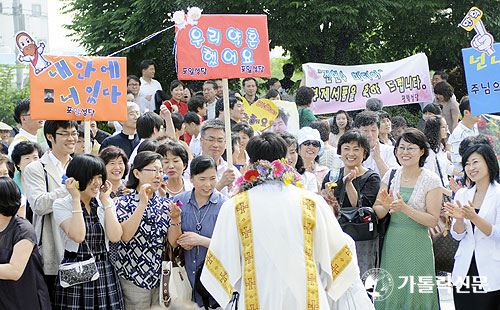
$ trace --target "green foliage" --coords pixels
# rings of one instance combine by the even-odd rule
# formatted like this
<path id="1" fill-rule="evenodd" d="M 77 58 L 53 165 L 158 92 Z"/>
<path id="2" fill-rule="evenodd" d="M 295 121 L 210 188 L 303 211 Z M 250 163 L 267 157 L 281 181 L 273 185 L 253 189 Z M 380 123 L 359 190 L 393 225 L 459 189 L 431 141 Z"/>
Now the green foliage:
<path id="1" fill-rule="evenodd" d="M 20 90 L 16 88 L 13 82 L 14 77 L 15 73 L 15 69 L 21 67 L 25 67 L 22 65 L 16 66 L 4 65 L 0 65 L 0 121 L 1 121 L 12 126 L 16 126 L 16 122 L 14 121 L 13 114 L 15 103 L 24 98 L 29 97 L 29 85 L 26 85 Z"/>
<path id="2" fill-rule="evenodd" d="M 74 13 L 73 24 L 66 27 L 71 29 L 90 55 L 107 55 L 142 39 L 146 36 L 172 25 L 170 18 L 174 11 L 194 6 L 202 8 L 204 14 L 266 14 L 268 18 L 269 40 L 270 48 L 281 46 L 290 57 L 287 61 L 293 63 L 299 72 L 303 63 L 313 62 L 348 65 L 394 61 L 421 52 L 428 55 L 430 70 L 455 70 L 452 83 L 457 87 L 457 99 L 465 94 L 461 49 L 469 46 L 475 31 L 468 32 L 457 26 L 472 6 L 470 2 L 458 0 L 360 0 L 356 1 L 340 0 L 336 1 L 324 0 L 294 1 L 268 0 L 242 0 L 238 1 L 220 0 L 173 0 L 169 1 L 151 0 L 61 0 L 66 2 L 65 11 Z M 117 56 L 127 56 L 129 74 L 141 75 L 139 65 L 141 60 L 151 58 L 157 62 L 157 78 L 165 88 L 176 77 L 175 62 L 173 54 L 174 29 L 171 29 Z M 500 6 L 498 0 L 484 0 L 477 4 L 484 11 L 483 21 L 487 30 L 499 39 L 500 33 Z M 281 78 L 281 62 L 275 62 L 271 69 L 274 76 Z M 232 80 L 230 86 L 241 87 L 238 80 Z"/>
<path id="3" fill-rule="evenodd" d="M 405 105 L 384 107 L 383 110 L 387 112 L 391 117 L 396 116 L 402 116 L 406 120 L 409 127 L 417 127 L 417 123 L 422 117 L 422 113 L 419 104 L 412 104 L 410 105 Z"/>

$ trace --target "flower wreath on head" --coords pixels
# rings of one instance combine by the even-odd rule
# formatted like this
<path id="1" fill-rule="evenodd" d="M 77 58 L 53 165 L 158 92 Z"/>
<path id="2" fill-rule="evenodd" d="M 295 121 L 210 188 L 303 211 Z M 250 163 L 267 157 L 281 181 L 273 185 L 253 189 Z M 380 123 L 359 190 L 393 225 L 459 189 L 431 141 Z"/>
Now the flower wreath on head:
<path id="1" fill-rule="evenodd" d="M 292 167 L 286 163 L 286 159 L 281 159 L 271 162 L 264 160 L 260 160 L 252 164 L 246 172 L 236 180 L 233 192 L 233 196 L 237 194 L 248 190 L 255 186 L 271 181 L 279 181 L 284 183 L 287 185 L 291 184 L 301 188 L 304 188 L 302 178 L 298 172 Z"/>

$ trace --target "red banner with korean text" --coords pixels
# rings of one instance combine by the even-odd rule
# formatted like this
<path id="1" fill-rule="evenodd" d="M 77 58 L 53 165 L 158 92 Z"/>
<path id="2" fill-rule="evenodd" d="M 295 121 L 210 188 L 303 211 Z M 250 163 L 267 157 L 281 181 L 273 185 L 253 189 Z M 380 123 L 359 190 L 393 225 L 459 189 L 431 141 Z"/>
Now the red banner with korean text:
<path id="1" fill-rule="evenodd" d="M 202 14 L 196 25 L 189 25 L 181 29 L 176 28 L 176 45 L 178 76 L 179 80 L 203 80 L 221 78 L 271 77 L 267 20 L 267 15 L 210 15 Z"/>
<path id="2" fill-rule="evenodd" d="M 60 56 L 43 55 L 54 64 L 38 75 L 34 75 L 33 68 L 30 68 L 30 97 L 31 101 L 30 108 L 31 118 L 41 120 L 86 120 L 109 121 L 126 121 L 127 117 L 127 83 L 126 58 L 122 57 Z"/>

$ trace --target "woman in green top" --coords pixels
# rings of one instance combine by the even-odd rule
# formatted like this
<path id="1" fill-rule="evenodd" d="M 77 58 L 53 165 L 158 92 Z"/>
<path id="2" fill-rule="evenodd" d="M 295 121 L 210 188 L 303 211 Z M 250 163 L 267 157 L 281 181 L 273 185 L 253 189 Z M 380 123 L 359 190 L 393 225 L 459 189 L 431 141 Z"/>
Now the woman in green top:
<path id="1" fill-rule="evenodd" d="M 27 202 L 24 190 L 25 189 L 23 172 L 25 167 L 30 163 L 38 160 L 42 156 L 42 152 L 41 148 L 39 144 L 31 141 L 22 141 L 15 145 L 12 151 L 11 157 L 16 167 L 17 171 L 14 175 L 13 179 L 19 188 L 21 192 L 22 197 L 21 201 L 21 205 L 19 209 L 18 214 L 32 222 L 33 215 L 32 210 L 26 208 Z"/>
<path id="2" fill-rule="evenodd" d="M 310 87 L 302 86 L 296 91 L 295 101 L 298 107 L 299 119 L 299 128 L 305 127 L 309 125 L 312 121 L 316 121 L 317 119 L 309 108 L 312 102 L 314 95 L 314 91 Z"/>
<path id="3" fill-rule="evenodd" d="M 434 257 L 432 243 L 428 228 L 436 226 L 440 212 L 442 199 L 441 194 L 439 177 L 433 172 L 422 167 L 429 152 L 429 146 L 423 133 L 416 129 L 412 128 L 406 130 L 398 139 L 395 145 L 394 152 L 401 167 L 395 171 L 394 176 L 389 182 L 391 171 L 387 172 L 383 178 L 380 190 L 376 201 L 373 207 L 380 219 L 391 213 L 390 223 L 385 236 L 382 252 L 380 268 L 388 272 L 392 279 L 392 283 L 385 277 L 385 281 L 378 281 L 373 294 L 376 309 L 403 309 L 408 310 L 439 309 L 439 305 L 435 277 Z"/>

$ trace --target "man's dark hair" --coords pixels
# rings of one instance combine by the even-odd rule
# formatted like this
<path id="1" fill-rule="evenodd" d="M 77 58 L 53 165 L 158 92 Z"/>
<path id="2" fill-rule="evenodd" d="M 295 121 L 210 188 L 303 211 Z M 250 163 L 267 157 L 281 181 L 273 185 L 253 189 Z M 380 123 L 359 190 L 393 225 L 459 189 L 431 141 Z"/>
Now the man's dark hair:
<path id="1" fill-rule="evenodd" d="M 279 82 L 279 79 L 275 78 L 270 78 L 267 82 L 268 83 L 266 83 L 268 91 L 276 82 Z"/>
<path id="2" fill-rule="evenodd" d="M 112 145 L 106 147 L 99 152 L 99 156 L 103 161 L 106 166 L 111 160 L 114 160 L 118 158 L 121 158 L 123 162 L 125 167 L 122 178 L 123 180 L 128 173 L 129 169 L 128 160 L 128 158 L 126 154 L 123 149 L 120 148 Z"/>
<path id="3" fill-rule="evenodd" d="M 173 80 L 170 85 L 170 91 L 171 91 L 177 87 L 181 85 L 184 89 L 186 86 L 179 80 Z"/>
<path id="4" fill-rule="evenodd" d="M 276 89 L 272 89 L 268 91 L 265 96 L 266 99 L 270 99 L 280 95 L 280 94 Z"/>
<path id="5" fill-rule="evenodd" d="M 7 217 L 15 216 L 19 209 L 20 205 L 21 197 L 21 193 L 19 188 L 16 184 L 11 178 L 7 177 L 0 177 L 0 214 Z"/>
<path id="6" fill-rule="evenodd" d="M 337 147 L 337 154 L 341 156 L 342 146 L 344 144 L 353 142 L 357 142 L 360 147 L 364 150 L 364 155 L 363 162 L 369 157 L 370 153 L 370 147 L 368 139 L 365 134 L 362 133 L 359 129 L 355 128 L 345 132 L 339 139 Z"/>
<path id="7" fill-rule="evenodd" d="M 242 132 L 248 136 L 250 138 L 254 136 L 254 131 L 252 127 L 245 123 L 240 122 L 240 123 L 235 124 L 232 128 L 232 132 L 233 132 L 237 133 Z"/>
<path id="8" fill-rule="evenodd" d="M 290 63 L 288 63 L 283 65 L 282 70 L 285 77 L 292 77 L 295 69 L 294 65 Z"/>
<path id="9" fill-rule="evenodd" d="M 21 116 L 26 114 L 30 112 L 30 98 L 24 98 L 17 102 L 16 105 L 14 109 L 14 119 L 17 123 L 22 125 L 21 122 Z"/>
<path id="10" fill-rule="evenodd" d="M 278 114 L 276 118 L 281 118 L 286 125 L 288 125 L 288 116 L 285 110 L 284 110 L 280 108 L 278 108 Z"/>
<path id="11" fill-rule="evenodd" d="M 199 111 L 197 110 L 202 110 L 207 101 L 202 95 L 195 95 L 189 100 L 188 105 L 188 111 L 189 111 L 197 113 Z"/>
<path id="12" fill-rule="evenodd" d="M 464 96 L 461 100 L 459 105 L 459 109 L 462 116 L 463 118 L 464 116 L 465 109 L 466 110 L 470 112 L 471 112 L 471 108 L 468 96 Z"/>
<path id="13" fill-rule="evenodd" d="M 200 125 L 200 119 L 198 114 L 194 112 L 187 112 L 184 116 L 184 123 L 188 124 L 193 123 L 197 124 L 195 125 Z M 174 125 L 175 127 L 175 124 Z"/>
<path id="14" fill-rule="evenodd" d="M 217 165 L 215 161 L 212 156 L 206 155 L 199 155 L 192 160 L 190 166 L 190 172 L 191 176 L 194 176 L 202 173 L 209 169 L 215 169 L 216 172 L 217 170 Z"/>
<path id="15" fill-rule="evenodd" d="M 144 168 L 150 164 L 155 162 L 157 160 L 161 160 L 161 155 L 157 153 L 150 151 L 146 151 L 138 153 L 134 160 L 133 164 L 130 170 L 126 187 L 130 189 L 137 189 L 138 185 L 139 185 L 139 181 L 135 175 L 134 176 L 133 170 L 137 170 L 140 171 Z"/>
<path id="16" fill-rule="evenodd" d="M 366 109 L 370 111 L 375 111 L 373 112 L 381 111 L 383 107 L 383 101 L 377 98 L 371 98 L 366 101 Z"/>
<path id="17" fill-rule="evenodd" d="M 393 130 L 401 127 L 405 128 L 407 127 L 407 123 L 405 119 L 401 116 L 393 116 L 391 119 L 392 126 Z"/>
<path id="18" fill-rule="evenodd" d="M 130 75 L 128 76 L 127 77 L 127 85 L 129 84 L 130 80 L 134 80 L 138 82 L 140 86 L 141 84 L 140 78 L 139 78 L 135 75 Z"/>
<path id="19" fill-rule="evenodd" d="M 54 141 L 57 140 L 56 133 L 57 129 L 61 128 L 66 129 L 73 128 L 77 129 L 78 128 L 78 124 L 76 121 L 72 120 L 66 120 L 62 121 L 56 120 L 46 120 L 44 124 L 44 136 L 46 137 L 49 135 L 53 137 Z M 52 148 L 52 145 L 48 138 L 47 140 L 46 138 L 49 148 Z"/>
<path id="20" fill-rule="evenodd" d="M 380 127 L 380 119 L 377 113 L 372 111 L 364 111 L 362 112 L 357 114 L 354 120 L 353 125 L 354 128 L 359 128 L 363 126 L 371 126 L 372 124 L 376 124 L 379 129 Z"/>
<path id="21" fill-rule="evenodd" d="M 408 128 L 399 136 L 394 146 L 394 154 L 399 165 L 401 165 L 397 156 L 398 149 L 401 139 L 409 143 L 417 145 L 419 149 L 425 152 L 420 156 L 419 163 L 419 167 L 423 167 L 425 161 L 429 154 L 429 149 L 430 147 L 424 134 L 419 130 L 415 128 Z"/>
<path id="22" fill-rule="evenodd" d="M 215 117 L 218 118 L 220 114 L 220 112 L 224 110 L 224 107 L 223 98 L 220 98 L 216 100 L 215 109 Z"/>
<path id="23" fill-rule="evenodd" d="M 234 109 L 234 105 L 238 102 L 242 102 L 241 98 L 236 96 L 229 96 L 229 106 L 232 111 Z"/>
<path id="24" fill-rule="evenodd" d="M 204 82 L 203 85 L 212 85 L 213 89 L 216 90 L 218 89 L 218 87 L 217 83 L 213 80 L 208 80 Z"/>
<path id="25" fill-rule="evenodd" d="M 95 176 L 100 175 L 102 176 L 102 183 L 105 184 L 107 177 L 107 173 L 105 165 L 103 160 L 99 157 L 95 155 L 91 154 L 81 154 L 75 156 L 70 162 L 66 170 L 66 174 L 68 177 L 72 177 L 79 182 L 79 191 L 84 191 L 89 183 Z"/>
<path id="26" fill-rule="evenodd" d="M 19 166 L 21 159 L 22 156 L 29 155 L 37 151 L 39 158 L 42 156 L 42 151 L 40 146 L 38 143 L 30 141 L 22 141 L 15 145 L 12 151 L 11 158 L 14 164 L 19 171 Z"/>
<path id="27" fill-rule="evenodd" d="M 436 115 L 441 115 L 442 113 L 442 111 L 438 104 L 431 103 L 429 104 L 428 104 L 423 108 L 423 112 L 424 114 L 428 112 L 433 114 Z"/>
<path id="28" fill-rule="evenodd" d="M 188 157 L 188 153 L 187 151 L 180 143 L 172 141 L 167 141 L 159 146 L 156 152 L 162 156 L 163 158 L 167 158 L 167 153 L 170 152 L 175 156 L 176 156 L 180 157 L 183 163 L 185 169 L 187 166 L 189 158 Z"/>
<path id="29" fill-rule="evenodd" d="M 480 134 L 476 136 L 468 136 L 464 138 L 461 142 L 459 146 L 459 154 L 462 158 L 464 155 L 466 150 L 471 146 L 475 144 L 487 144 L 493 147 L 493 145 L 490 140 L 487 136 L 483 134 Z"/>
<path id="30" fill-rule="evenodd" d="M 145 139 L 149 138 L 153 135 L 155 127 L 159 131 L 163 125 L 164 121 L 159 115 L 155 113 L 150 111 L 151 112 L 146 112 L 137 119 L 136 126 L 137 134 L 140 139 Z"/>
<path id="31" fill-rule="evenodd" d="M 434 77 L 435 75 L 439 75 L 441 78 L 442 79 L 446 81 L 448 80 L 449 76 L 446 72 L 442 71 L 437 71 L 434 73 Z"/>
<path id="32" fill-rule="evenodd" d="M 246 82 L 253 80 L 255 83 L 257 87 L 258 85 L 257 81 L 256 79 L 252 77 L 248 77 L 248 78 L 243 79 L 242 84 L 243 87 L 245 87 Z"/>
<path id="33" fill-rule="evenodd" d="M 142 71 L 147 69 L 152 65 L 156 66 L 155 62 L 154 61 L 150 59 L 145 59 L 147 60 L 143 60 L 140 64 L 140 69 L 142 74 Z"/>
<path id="34" fill-rule="evenodd" d="M 443 96 L 445 101 L 449 101 L 452 98 L 454 90 L 452 86 L 447 82 L 443 82 L 445 81 L 437 83 L 434 87 L 434 93 L 438 95 L 442 95 Z"/>
<path id="35" fill-rule="evenodd" d="M 329 140 L 329 136 L 330 132 L 328 125 L 325 122 L 321 121 L 314 121 L 310 123 L 309 127 L 310 127 L 317 130 L 320 134 L 320 137 L 323 142 L 327 142 Z"/>
<path id="36" fill-rule="evenodd" d="M 249 156 L 251 164 L 259 160 L 266 160 L 270 162 L 274 161 L 279 159 L 286 158 L 288 148 L 286 143 L 284 139 L 277 134 L 270 132 L 266 132 L 260 135 L 252 137 L 249 141 L 247 145 L 246 150 Z"/>
<path id="37" fill-rule="evenodd" d="M 174 127 L 177 130 L 181 130 L 184 122 L 184 117 L 179 113 L 172 113 L 171 116 Z"/>
<path id="38" fill-rule="evenodd" d="M 299 106 L 309 106 L 312 102 L 313 97 L 314 99 L 314 92 L 311 87 L 304 86 L 300 86 L 296 93 L 295 101 L 298 107 Z"/>
<path id="39" fill-rule="evenodd" d="M 154 140 L 145 140 L 141 142 L 137 148 L 137 153 L 148 151 L 156 152 L 159 146 L 158 142 Z"/>

